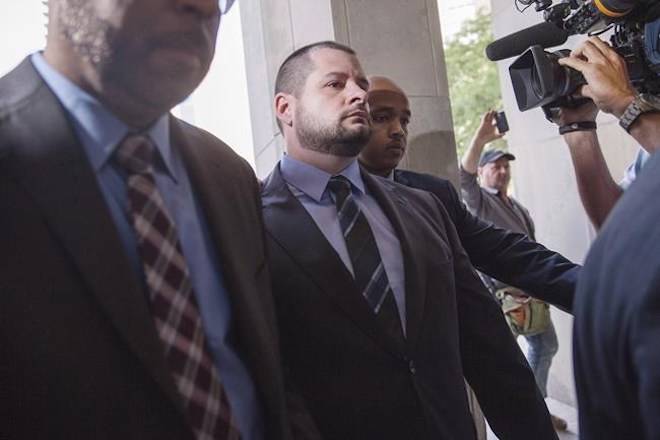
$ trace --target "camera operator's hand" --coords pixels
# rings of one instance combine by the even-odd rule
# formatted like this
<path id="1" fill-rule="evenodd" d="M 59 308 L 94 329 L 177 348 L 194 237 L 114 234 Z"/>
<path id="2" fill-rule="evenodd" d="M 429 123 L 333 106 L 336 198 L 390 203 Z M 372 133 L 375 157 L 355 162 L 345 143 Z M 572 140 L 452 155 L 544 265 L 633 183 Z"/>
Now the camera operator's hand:
<path id="1" fill-rule="evenodd" d="M 559 59 L 559 63 L 572 68 L 581 72 L 588 83 L 582 87 L 581 94 L 592 99 L 598 108 L 607 113 L 611 113 L 618 117 L 622 115 L 626 108 L 634 99 L 635 91 L 630 83 L 625 61 L 606 43 L 596 37 L 591 37 L 570 53 L 569 57 Z"/>
<path id="2" fill-rule="evenodd" d="M 566 125 L 576 122 L 595 121 L 597 115 L 599 111 L 593 100 L 590 100 L 585 103 L 575 108 L 561 107 L 555 114 L 552 121 L 560 127 Z"/>

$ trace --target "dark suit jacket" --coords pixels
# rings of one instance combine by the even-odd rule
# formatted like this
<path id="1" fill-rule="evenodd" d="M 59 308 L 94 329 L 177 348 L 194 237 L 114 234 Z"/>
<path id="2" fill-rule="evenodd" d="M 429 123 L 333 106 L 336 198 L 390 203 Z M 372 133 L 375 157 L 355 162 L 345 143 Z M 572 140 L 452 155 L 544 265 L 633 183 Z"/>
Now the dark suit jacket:
<path id="1" fill-rule="evenodd" d="M 0 82 L 0 439 L 187 439 L 193 437 L 184 417 L 180 397 L 168 370 L 143 290 L 128 261 L 90 165 L 61 106 L 27 59 Z M 249 165 L 213 136 L 171 117 L 172 146 L 179 148 L 210 229 L 231 298 L 233 322 L 233 341 L 251 373 L 263 405 L 268 439 L 284 439 L 289 437 L 284 406 L 285 400 L 269 274 L 266 268 L 258 184 Z"/>
<path id="2" fill-rule="evenodd" d="M 530 239 L 526 235 L 509 231 L 498 227 L 471 214 L 462 202 L 450 181 L 433 176 L 404 170 L 395 170 L 394 179 L 401 184 L 433 193 L 437 198 L 441 200 L 456 228 L 462 245 L 465 249 L 473 265 L 482 272 L 507 284 L 518 287 L 543 300 L 571 312 L 575 286 L 581 267 Z"/>
<path id="3" fill-rule="evenodd" d="M 660 205 L 657 198 L 660 193 L 660 154 L 656 153 L 645 165 L 640 175 L 625 193 L 609 216 L 587 256 L 577 289 L 575 304 L 574 347 L 574 366 L 579 412 L 580 439 L 589 440 L 610 440 L 629 439 L 660 440 Z"/>
<path id="4" fill-rule="evenodd" d="M 527 363 L 514 341 L 497 304 L 486 291 L 471 267 L 445 209 L 431 194 L 363 173 L 365 184 L 391 222 L 400 240 L 404 258 L 406 290 L 407 339 L 404 346 L 389 338 L 357 289 L 349 272 L 300 202 L 292 195 L 277 166 L 264 184 L 262 192 L 268 249 L 285 364 L 325 439 L 474 439 L 474 430 L 467 406 L 463 374 L 474 389 L 493 429 L 504 439 L 549 439 L 556 439 L 546 408 Z"/>

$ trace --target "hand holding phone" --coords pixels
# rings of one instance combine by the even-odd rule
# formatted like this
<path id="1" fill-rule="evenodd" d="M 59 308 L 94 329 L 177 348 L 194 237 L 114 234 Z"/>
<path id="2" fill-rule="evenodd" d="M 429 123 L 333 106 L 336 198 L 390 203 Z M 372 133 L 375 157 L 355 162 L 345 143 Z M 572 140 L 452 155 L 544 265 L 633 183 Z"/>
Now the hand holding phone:
<path id="1" fill-rule="evenodd" d="M 496 113 L 494 117 L 495 121 L 495 124 L 499 133 L 502 134 L 506 133 L 509 129 L 508 122 L 504 111 L 501 111 Z"/>

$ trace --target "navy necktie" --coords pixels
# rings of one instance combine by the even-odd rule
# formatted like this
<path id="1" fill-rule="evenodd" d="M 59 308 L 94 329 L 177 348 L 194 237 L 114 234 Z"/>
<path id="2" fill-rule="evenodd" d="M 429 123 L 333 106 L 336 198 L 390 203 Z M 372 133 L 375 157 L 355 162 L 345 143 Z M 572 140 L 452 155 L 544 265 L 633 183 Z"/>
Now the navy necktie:
<path id="1" fill-rule="evenodd" d="M 355 282 L 358 289 L 389 334 L 399 341 L 403 341 L 403 333 L 400 319 L 396 303 L 373 233 L 365 216 L 361 211 L 352 194 L 350 182 L 344 176 L 334 176 L 329 181 L 328 188 L 334 199 L 341 228 L 353 268 Z"/>

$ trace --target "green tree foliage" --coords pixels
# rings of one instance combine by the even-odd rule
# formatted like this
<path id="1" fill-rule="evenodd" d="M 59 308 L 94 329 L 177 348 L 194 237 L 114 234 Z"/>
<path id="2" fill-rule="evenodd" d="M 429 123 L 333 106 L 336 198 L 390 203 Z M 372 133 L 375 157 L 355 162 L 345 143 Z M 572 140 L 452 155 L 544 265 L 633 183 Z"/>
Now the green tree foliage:
<path id="1" fill-rule="evenodd" d="M 489 109 L 500 109 L 502 104 L 497 67 L 495 63 L 488 60 L 485 55 L 485 47 L 493 40 L 491 30 L 491 19 L 489 13 L 480 9 L 474 17 L 465 21 L 455 36 L 445 44 L 445 58 L 449 85 L 449 89 L 456 141 L 459 159 L 464 152 L 478 126 L 482 114 Z M 498 148 L 505 148 L 507 143 L 503 140 L 499 140 L 494 143 Z"/>

